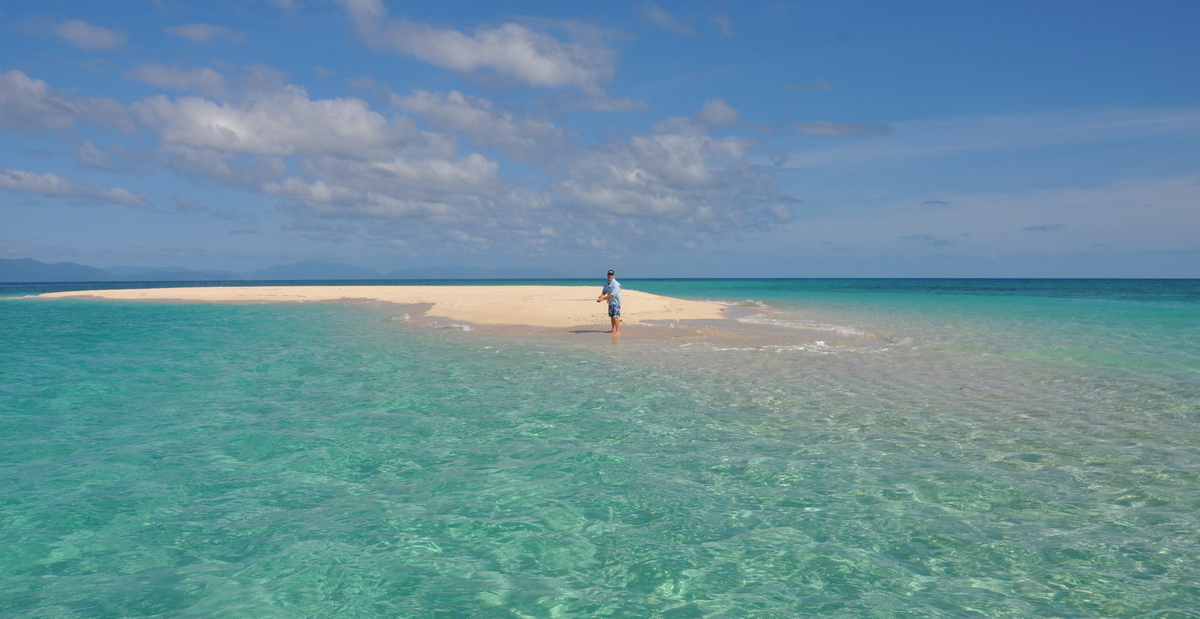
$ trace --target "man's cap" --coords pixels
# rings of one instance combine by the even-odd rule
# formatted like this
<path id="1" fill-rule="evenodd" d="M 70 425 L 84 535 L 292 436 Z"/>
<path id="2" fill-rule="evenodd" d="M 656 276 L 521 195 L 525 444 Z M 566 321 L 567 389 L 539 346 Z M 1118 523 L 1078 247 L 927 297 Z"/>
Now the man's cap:
<path id="1" fill-rule="evenodd" d="M 609 270 L 608 273 L 608 275 L 615 275 L 615 271 L 613 270 Z"/>

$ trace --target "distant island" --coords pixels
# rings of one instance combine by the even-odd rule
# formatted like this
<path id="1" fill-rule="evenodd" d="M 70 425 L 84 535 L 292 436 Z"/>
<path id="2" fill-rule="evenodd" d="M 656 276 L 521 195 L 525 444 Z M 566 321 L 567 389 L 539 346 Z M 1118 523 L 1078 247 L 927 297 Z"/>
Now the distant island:
<path id="1" fill-rule="evenodd" d="M 26 258 L 22 259 L 0 259 L 0 283 L 124 282 L 203 282 L 226 281 L 309 281 L 332 280 L 430 280 L 453 279 L 485 280 L 490 279 L 568 279 L 567 275 L 553 269 L 537 268 L 519 268 L 491 269 L 455 266 L 398 269 L 385 274 L 371 269 L 333 262 L 310 260 L 245 272 L 206 270 L 192 270 L 179 267 L 146 267 L 116 266 L 100 268 L 69 262 L 46 263 Z"/>

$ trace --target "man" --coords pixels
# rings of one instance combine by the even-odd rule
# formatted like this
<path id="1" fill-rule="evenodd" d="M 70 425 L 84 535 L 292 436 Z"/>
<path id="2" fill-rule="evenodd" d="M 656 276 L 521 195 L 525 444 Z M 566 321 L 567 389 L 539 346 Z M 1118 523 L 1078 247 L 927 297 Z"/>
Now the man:
<path id="1" fill-rule="evenodd" d="M 615 271 L 609 270 L 607 276 L 608 281 L 602 289 L 602 293 L 597 300 L 597 303 L 606 300 L 608 301 L 608 308 L 612 330 L 609 332 L 615 335 L 620 335 L 620 303 L 621 299 L 620 295 L 621 287 L 619 283 L 615 278 Z"/>

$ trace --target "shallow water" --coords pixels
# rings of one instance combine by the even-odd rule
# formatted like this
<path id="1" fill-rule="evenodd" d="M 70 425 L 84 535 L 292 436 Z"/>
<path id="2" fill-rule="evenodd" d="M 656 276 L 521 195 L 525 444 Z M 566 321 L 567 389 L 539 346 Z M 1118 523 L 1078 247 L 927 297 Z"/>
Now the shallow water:
<path id="1" fill-rule="evenodd" d="M 1188 617 L 1200 608 L 1200 313 L 1197 282 L 841 281 L 623 281 L 628 288 L 760 308 L 742 326 L 800 335 L 765 339 L 601 339 L 511 336 L 412 326 L 387 306 L 318 304 L 236 306 L 9 300 L 0 305 L 0 616 L 227 616 L 646 617 L 945 616 Z M 29 286 L 0 289 L 0 296 L 35 292 Z"/>

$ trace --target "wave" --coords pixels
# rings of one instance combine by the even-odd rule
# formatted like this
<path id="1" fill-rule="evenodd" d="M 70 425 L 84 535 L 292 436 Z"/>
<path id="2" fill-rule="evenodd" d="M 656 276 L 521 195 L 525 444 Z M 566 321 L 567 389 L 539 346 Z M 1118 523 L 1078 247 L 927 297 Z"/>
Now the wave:
<path id="1" fill-rule="evenodd" d="M 777 353 L 794 352 L 800 352 L 826 354 L 833 354 L 844 349 L 819 340 L 814 342 L 786 345 L 762 345 L 740 346 L 721 346 L 710 343 L 689 343 L 679 344 L 680 348 L 698 345 L 715 352 L 773 352 Z"/>
<path id="2" fill-rule="evenodd" d="M 771 317 L 765 314 L 756 314 L 751 316 L 736 318 L 738 322 L 745 324 L 763 324 L 788 328 L 830 332 L 848 336 L 873 339 L 884 339 L 869 333 L 847 326 L 806 322 L 801 322 Z"/>
<path id="3" fill-rule="evenodd" d="M 749 299 L 738 301 L 720 300 L 702 299 L 699 301 L 731 307 L 746 307 L 760 309 L 771 309 L 764 301 Z"/>

